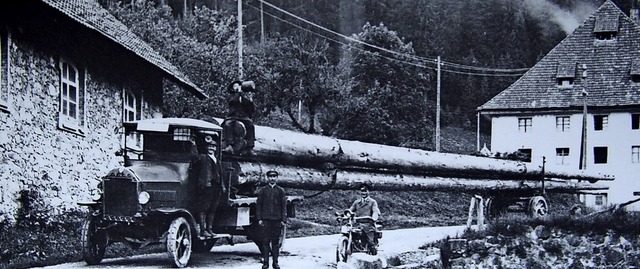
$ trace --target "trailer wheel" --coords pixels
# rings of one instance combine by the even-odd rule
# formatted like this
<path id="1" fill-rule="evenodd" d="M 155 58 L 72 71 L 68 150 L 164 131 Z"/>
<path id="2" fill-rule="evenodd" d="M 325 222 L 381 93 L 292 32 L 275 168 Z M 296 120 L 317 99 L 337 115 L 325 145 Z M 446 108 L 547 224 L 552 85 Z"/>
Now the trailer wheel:
<path id="1" fill-rule="evenodd" d="M 96 265 L 100 263 L 104 256 L 107 244 L 108 244 L 108 239 L 107 235 L 105 231 L 97 229 L 96 219 L 92 217 L 88 217 L 85 221 L 82 228 L 81 238 L 82 244 L 82 252 L 83 258 L 88 265 Z"/>
<path id="2" fill-rule="evenodd" d="M 535 196 L 530 199 L 528 209 L 528 213 L 531 217 L 538 218 L 542 217 L 546 215 L 548 211 L 548 205 L 545 198 L 542 196 Z"/>
<path id="3" fill-rule="evenodd" d="M 338 242 L 336 252 L 336 262 L 347 262 L 347 261 L 349 254 L 348 242 L 348 238 L 344 236 L 341 236 Z"/>
<path id="4" fill-rule="evenodd" d="M 190 258 L 192 247 L 192 238 L 190 226 L 187 222 L 183 217 L 179 217 L 172 221 L 169 227 L 166 243 L 167 251 L 169 256 L 173 261 L 175 266 L 181 268 L 186 266 Z"/>
<path id="5" fill-rule="evenodd" d="M 492 197 L 488 197 L 485 203 L 485 210 L 484 210 L 487 220 L 491 220 L 496 218 L 501 215 L 503 215 L 506 211 L 508 206 L 508 202 L 506 199 L 502 198 Z"/>

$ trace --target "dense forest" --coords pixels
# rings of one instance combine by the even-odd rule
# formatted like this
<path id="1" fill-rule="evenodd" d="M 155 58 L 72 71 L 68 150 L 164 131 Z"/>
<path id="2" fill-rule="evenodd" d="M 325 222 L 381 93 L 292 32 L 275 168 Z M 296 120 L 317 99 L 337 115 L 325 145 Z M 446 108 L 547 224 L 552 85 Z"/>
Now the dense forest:
<path id="1" fill-rule="evenodd" d="M 437 84 L 440 80 L 441 125 L 466 129 L 473 132 L 476 128 L 476 108 L 510 85 L 578 26 L 602 4 L 604 0 L 461 0 L 274 0 L 270 1 L 242 0 L 243 46 L 242 79 L 255 81 L 257 88 L 255 98 L 257 112 L 253 119 L 259 124 L 360 141 L 433 149 L 436 117 Z M 211 98 L 202 101 L 169 87 L 166 92 L 166 106 L 169 116 L 203 118 L 224 117 L 228 108 L 225 101 L 227 85 L 240 77 L 237 46 L 238 0 L 162 0 L 158 1 L 100 0 L 104 6 L 204 89 Z M 620 0 L 615 2 L 628 14 L 631 3 Z M 487 133 L 488 122 L 480 124 Z M 440 57 L 440 76 L 436 72 Z"/>

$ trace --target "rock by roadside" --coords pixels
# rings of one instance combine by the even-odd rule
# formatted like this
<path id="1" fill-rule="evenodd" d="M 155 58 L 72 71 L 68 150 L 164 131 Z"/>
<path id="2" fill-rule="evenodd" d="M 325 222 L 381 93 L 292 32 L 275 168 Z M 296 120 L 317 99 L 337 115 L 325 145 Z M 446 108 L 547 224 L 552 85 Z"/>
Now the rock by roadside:
<path id="1" fill-rule="evenodd" d="M 481 239 L 456 239 L 441 251 L 442 255 L 442 267 L 447 268 L 573 268 L 640 268 L 640 238 L 626 238 L 611 231 L 604 235 L 584 235 L 566 232 L 556 229 L 550 229 L 541 225 L 531 229 L 523 235 L 515 237 L 497 236 L 491 236 Z"/>

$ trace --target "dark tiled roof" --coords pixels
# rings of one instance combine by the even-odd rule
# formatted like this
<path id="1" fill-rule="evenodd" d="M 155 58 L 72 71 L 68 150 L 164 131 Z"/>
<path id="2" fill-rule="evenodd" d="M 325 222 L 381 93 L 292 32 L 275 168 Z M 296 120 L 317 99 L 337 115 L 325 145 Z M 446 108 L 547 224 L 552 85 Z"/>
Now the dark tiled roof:
<path id="1" fill-rule="evenodd" d="M 633 61 L 640 58 L 640 28 L 616 6 L 611 1 L 607 0 L 599 9 L 552 50 L 524 75 L 506 89 L 478 108 L 479 111 L 513 111 L 549 109 L 562 109 L 582 106 L 583 99 L 581 95 L 582 90 L 588 91 L 587 104 L 591 107 L 612 107 L 640 105 L 640 83 L 632 82 L 630 76 Z M 596 40 L 594 32 L 595 23 L 597 17 L 619 18 L 618 23 L 617 37 L 613 40 Z M 557 77 L 559 64 L 576 63 L 576 73 L 573 87 L 558 87 Z"/>
<path id="2" fill-rule="evenodd" d="M 146 61 L 156 66 L 165 72 L 171 78 L 175 81 L 181 84 L 201 99 L 208 96 L 172 64 L 169 62 L 140 38 L 128 29 L 123 23 L 118 20 L 94 0 L 40 0 L 46 4 L 65 14 L 69 17 L 87 27 L 96 31 L 139 56 Z"/>

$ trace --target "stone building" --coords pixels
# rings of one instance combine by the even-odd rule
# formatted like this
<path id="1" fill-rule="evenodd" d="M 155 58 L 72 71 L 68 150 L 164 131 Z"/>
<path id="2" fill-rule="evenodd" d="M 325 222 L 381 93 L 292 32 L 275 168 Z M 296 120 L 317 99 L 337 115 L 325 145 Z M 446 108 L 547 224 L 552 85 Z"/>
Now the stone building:
<path id="1" fill-rule="evenodd" d="M 622 203 L 636 198 L 632 193 L 640 190 L 640 93 L 640 27 L 637 21 L 627 16 L 611 1 L 607 0 L 603 5 L 545 56 L 524 75 L 506 89 L 478 108 L 478 113 L 491 119 L 491 151 L 506 153 L 517 151 L 530 155 L 532 162 L 542 165 L 544 156 L 546 166 L 562 172 L 582 169 L 616 176 L 614 181 L 605 183 L 610 187 L 609 192 L 598 192 L 583 196 L 588 205 L 599 207 L 606 206 L 610 203 Z M 631 208 L 640 209 L 637 202 Z"/>
<path id="2" fill-rule="evenodd" d="M 15 0 L 0 3 L 0 168 L 0 221 L 15 221 L 16 215 L 25 204 L 52 215 L 79 208 L 75 202 L 90 199 L 89 190 L 97 185 L 101 176 L 110 169 L 121 165 L 115 154 L 123 143 L 122 136 L 115 134 L 122 122 L 161 115 L 163 89 L 175 87 L 192 92 L 196 97 L 205 98 L 205 94 L 182 73 L 93 0 Z"/>

